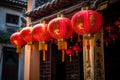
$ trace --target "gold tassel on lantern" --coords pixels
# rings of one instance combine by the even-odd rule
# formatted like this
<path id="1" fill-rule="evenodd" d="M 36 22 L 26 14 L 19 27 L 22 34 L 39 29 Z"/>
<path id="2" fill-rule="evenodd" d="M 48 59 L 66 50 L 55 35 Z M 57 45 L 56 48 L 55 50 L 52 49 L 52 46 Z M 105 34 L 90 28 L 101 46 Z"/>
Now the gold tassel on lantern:
<path id="1" fill-rule="evenodd" d="M 65 60 L 65 53 L 63 49 L 62 51 L 62 62 L 66 61 Z"/>
<path id="2" fill-rule="evenodd" d="M 58 39 L 58 50 L 61 50 L 61 43 L 62 45 L 61 39 Z"/>
<path id="3" fill-rule="evenodd" d="M 70 59 L 70 63 L 72 60 L 72 55 L 69 55 Z"/>
<path id="4" fill-rule="evenodd" d="M 43 46 L 42 42 L 39 42 L 39 50 L 40 52 L 43 48 Z"/>
<path id="5" fill-rule="evenodd" d="M 66 51 L 67 48 L 67 41 L 64 41 L 64 45 Z"/>
<path id="6" fill-rule="evenodd" d="M 65 54 L 64 50 L 68 49 L 67 48 L 67 42 L 66 41 L 62 41 L 61 45 L 62 53 L 62 62 L 66 61 L 65 60 Z"/>
<path id="7" fill-rule="evenodd" d="M 17 52 L 18 54 L 18 58 L 20 61 L 20 55 L 22 50 L 21 46 L 17 46 L 16 54 Z"/>
<path id="8" fill-rule="evenodd" d="M 47 44 L 43 44 L 44 48 L 43 46 L 43 61 L 46 61 L 46 54 L 47 48 Z"/>
<path id="9" fill-rule="evenodd" d="M 46 52 L 47 51 L 43 50 L 43 61 L 46 61 Z"/>
<path id="10" fill-rule="evenodd" d="M 16 54 L 17 53 L 21 53 L 21 46 L 17 46 Z"/>

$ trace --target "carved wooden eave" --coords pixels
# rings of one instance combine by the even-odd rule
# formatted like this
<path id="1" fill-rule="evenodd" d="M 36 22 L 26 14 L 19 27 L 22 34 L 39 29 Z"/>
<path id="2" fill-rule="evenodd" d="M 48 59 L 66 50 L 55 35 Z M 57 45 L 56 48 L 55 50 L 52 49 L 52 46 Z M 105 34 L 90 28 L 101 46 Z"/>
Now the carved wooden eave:
<path id="1" fill-rule="evenodd" d="M 89 0 L 83 1 L 85 0 L 78 0 L 80 1 L 76 0 L 52 0 L 52 2 L 48 2 L 44 4 L 43 5 L 36 8 L 29 12 L 26 12 L 25 15 L 26 17 L 30 17 L 32 20 L 32 24 L 35 24 L 39 22 L 39 21 L 44 19 L 44 20 L 48 21 L 52 19 L 53 18 L 55 18 L 58 13 L 62 12 L 62 13 L 66 15 L 64 16 L 71 18 L 72 15 L 78 11 L 80 11 L 82 6 L 88 5 L 91 7 L 89 8 L 94 10 L 101 11 L 102 11 L 106 9 L 107 7 L 108 9 L 108 5 L 110 6 L 115 3 L 119 3 L 120 1 L 118 0 L 113 0 L 115 1 L 111 0 Z"/>
<path id="2" fill-rule="evenodd" d="M 27 2 L 16 0 L 1 0 L 0 2 L 0 6 L 8 7 L 13 9 L 22 10 L 25 8 L 27 8 Z"/>

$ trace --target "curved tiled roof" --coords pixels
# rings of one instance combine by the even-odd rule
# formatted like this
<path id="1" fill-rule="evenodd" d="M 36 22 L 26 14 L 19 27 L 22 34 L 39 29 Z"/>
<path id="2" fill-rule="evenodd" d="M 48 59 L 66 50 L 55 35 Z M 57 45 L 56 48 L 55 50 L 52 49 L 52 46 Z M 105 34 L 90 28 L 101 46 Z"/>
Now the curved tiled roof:
<path id="1" fill-rule="evenodd" d="M 26 12 L 25 15 L 27 17 L 31 17 L 33 22 L 35 22 L 42 19 L 47 19 L 48 21 L 52 18 L 56 16 L 59 12 L 62 12 L 69 17 L 76 12 L 80 10 L 82 6 L 86 5 L 90 5 L 90 8 L 96 10 L 97 10 L 97 9 L 101 4 L 102 3 L 107 2 L 107 4 L 109 3 L 113 4 L 112 3 L 116 1 L 119 2 L 119 0 L 113 0 L 115 1 L 107 0 L 108 1 L 100 0 L 53 0 L 50 2 L 48 2 L 40 6 L 39 6 L 31 11 L 30 12 Z"/>
<path id="2" fill-rule="evenodd" d="M 29 12 L 27 12 L 26 11 L 25 16 L 36 17 L 34 16 L 41 14 L 39 15 L 44 15 L 48 13 L 50 13 L 54 11 L 59 10 L 70 5 L 72 5 L 76 3 L 77 1 L 78 3 L 78 0 L 53 0 L 50 2 L 48 2 L 36 8 Z M 79 0 L 80 3 L 81 0 Z"/>
<path id="3" fill-rule="evenodd" d="M 27 6 L 27 2 L 23 1 L 15 0 L 0 0 L 3 1 L 16 4 L 20 5 Z"/>
<path id="4" fill-rule="evenodd" d="M 16 0 L 1 0 L 0 3 L 1 6 L 5 6 L 8 7 L 6 6 L 11 7 L 22 8 L 27 7 L 27 2 Z"/>

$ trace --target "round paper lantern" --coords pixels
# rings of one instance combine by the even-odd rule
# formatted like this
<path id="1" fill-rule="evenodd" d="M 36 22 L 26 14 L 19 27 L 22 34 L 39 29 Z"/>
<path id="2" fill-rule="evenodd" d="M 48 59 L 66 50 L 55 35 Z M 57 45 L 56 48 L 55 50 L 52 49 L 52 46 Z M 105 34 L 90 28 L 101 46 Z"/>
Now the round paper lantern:
<path id="1" fill-rule="evenodd" d="M 78 52 L 81 52 L 82 50 L 82 48 L 77 44 L 72 47 L 73 51 L 75 51 L 77 56 L 78 56 Z"/>
<path id="2" fill-rule="evenodd" d="M 47 50 L 47 46 L 46 42 L 50 41 L 51 40 L 50 35 L 47 28 L 48 28 L 48 26 L 45 22 L 43 23 L 37 24 L 33 26 L 32 33 L 33 37 L 35 40 L 36 41 L 40 42 L 39 43 L 39 50 L 43 50 L 43 61 L 47 60 L 45 58 L 46 54 L 45 56 L 46 53 L 45 53 Z"/>
<path id="3" fill-rule="evenodd" d="M 32 57 L 32 51 L 33 47 L 32 49 L 32 43 L 35 41 L 32 34 L 32 27 L 24 27 L 20 32 L 20 34 L 24 41 L 25 40 L 26 41 L 29 46 L 30 44 L 30 54 Z"/>
<path id="4" fill-rule="evenodd" d="M 110 42 L 110 38 L 109 37 L 105 37 L 103 40 L 104 44 L 105 42 L 106 47 L 108 47 L 108 43 Z"/>
<path id="5" fill-rule="evenodd" d="M 120 26 L 120 20 L 115 20 L 114 24 L 117 26 Z"/>
<path id="6" fill-rule="evenodd" d="M 24 27 L 20 32 L 20 34 L 23 39 L 24 40 L 28 43 L 26 44 L 32 44 L 32 43 L 34 40 L 32 34 L 32 27 Z"/>
<path id="7" fill-rule="evenodd" d="M 76 13 L 72 16 L 71 23 L 73 28 L 75 32 L 81 35 L 87 34 L 85 35 L 87 36 L 92 35 L 98 32 L 100 29 L 103 23 L 103 19 L 101 14 L 95 11 L 91 10 L 83 10 L 81 11 L 80 11 Z"/>
<path id="8" fill-rule="evenodd" d="M 109 32 L 109 36 L 111 32 L 116 30 L 115 29 L 115 28 L 111 26 L 113 25 L 108 24 L 110 25 L 106 25 L 104 28 L 104 31 L 107 32 Z"/>
<path id="9" fill-rule="evenodd" d="M 45 23 L 41 23 L 39 24 L 35 24 L 37 25 L 33 26 L 32 32 L 33 36 L 36 41 L 43 42 L 43 41 L 46 42 L 51 40 L 50 35 L 48 31 L 48 25 Z"/>
<path id="10" fill-rule="evenodd" d="M 26 45 L 26 43 L 21 37 L 19 32 L 17 32 L 13 33 L 10 37 L 10 42 L 15 46 L 17 46 L 17 48 L 16 52 L 20 54 L 21 52 L 21 47 L 25 45 Z"/>
<path id="11" fill-rule="evenodd" d="M 117 38 L 117 34 L 113 33 L 109 35 L 109 38 L 113 40 L 113 43 L 115 43 L 115 39 Z"/>
<path id="12" fill-rule="evenodd" d="M 56 39 L 67 39 L 71 37 L 73 33 L 73 31 L 71 25 L 71 20 L 68 18 L 62 17 L 58 17 L 54 19 L 49 22 L 48 26 L 48 30 L 51 36 Z"/>
<path id="13" fill-rule="evenodd" d="M 58 40 L 58 49 L 61 50 L 62 50 L 62 58 L 63 56 L 62 61 L 64 61 L 64 50 L 68 49 L 67 48 L 67 44 L 66 39 L 70 38 L 72 36 L 73 32 L 71 25 L 71 20 L 68 18 L 63 17 L 63 15 L 58 16 L 60 17 L 55 18 L 48 23 L 48 30 L 51 36 L 52 37 Z"/>
<path id="14" fill-rule="evenodd" d="M 66 54 L 70 57 L 70 63 L 72 60 L 73 50 L 70 48 L 66 50 Z"/>

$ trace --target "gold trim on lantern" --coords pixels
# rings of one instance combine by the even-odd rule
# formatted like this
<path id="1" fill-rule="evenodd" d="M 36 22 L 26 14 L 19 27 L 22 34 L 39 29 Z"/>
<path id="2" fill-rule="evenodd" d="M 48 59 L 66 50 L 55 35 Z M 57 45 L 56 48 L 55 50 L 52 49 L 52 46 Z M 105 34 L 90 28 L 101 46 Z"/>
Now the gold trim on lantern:
<path id="1" fill-rule="evenodd" d="M 42 42 L 39 42 L 39 51 L 41 51 L 43 46 L 42 47 Z"/>
<path id="2" fill-rule="evenodd" d="M 88 34 L 84 34 L 83 37 L 87 39 L 93 38 L 93 35 L 89 33 Z"/>
<path id="3" fill-rule="evenodd" d="M 21 51 L 21 46 L 17 46 L 16 54 L 17 53 L 19 53 L 20 55 Z"/>
<path id="4" fill-rule="evenodd" d="M 89 8 L 89 6 L 85 6 L 81 8 L 81 11 L 86 10 L 90 9 Z"/>

